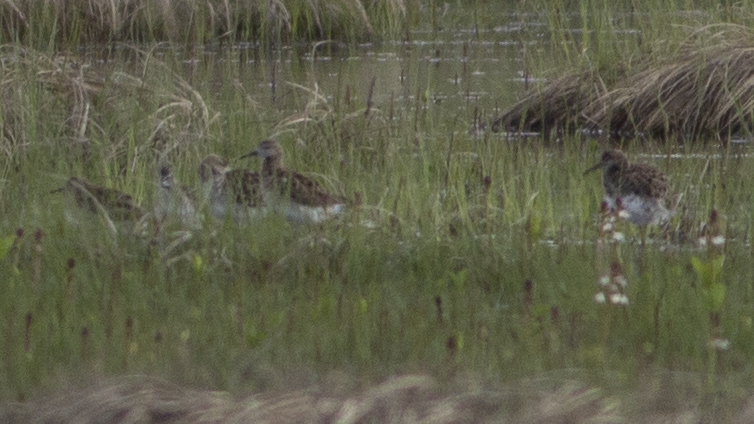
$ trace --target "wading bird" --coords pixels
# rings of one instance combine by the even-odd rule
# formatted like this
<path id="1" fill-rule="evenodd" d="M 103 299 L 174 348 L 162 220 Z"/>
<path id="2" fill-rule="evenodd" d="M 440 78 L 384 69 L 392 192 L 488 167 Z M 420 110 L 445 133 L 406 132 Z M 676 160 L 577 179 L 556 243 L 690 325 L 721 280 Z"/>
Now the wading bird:
<path id="1" fill-rule="evenodd" d="M 584 172 L 585 174 L 601 168 L 604 191 L 603 199 L 611 210 L 619 212 L 621 217 L 640 227 L 643 243 L 645 239 L 647 225 L 659 225 L 667 223 L 675 212 L 666 208 L 665 201 L 668 191 L 668 184 L 667 177 L 655 167 L 645 164 L 631 164 L 621 150 L 610 150 L 604 152 L 600 162 Z"/>
<path id="2" fill-rule="evenodd" d="M 303 174 L 289 170 L 285 166 L 282 159 L 282 149 L 275 140 L 263 140 L 255 150 L 241 157 L 257 156 L 263 158 L 263 164 L 261 173 L 265 203 L 270 207 L 284 214 L 289 221 L 300 223 L 318 223 L 342 214 L 345 209 L 345 198 L 329 193 L 316 181 Z"/>
<path id="3" fill-rule="evenodd" d="M 202 226 L 196 210 L 196 196 L 190 189 L 175 182 L 173 174 L 170 165 L 163 165 L 159 167 L 157 186 L 154 202 L 154 216 L 157 223 L 161 223 L 174 217 L 178 219 L 181 223 L 192 228 L 198 228 Z"/>
<path id="4" fill-rule="evenodd" d="M 80 208 L 92 213 L 101 215 L 113 233 L 118 233 L 113 221 L 129 221 L 142 223 L 146 214 L 131 196 L 116 189 L 96 185 L 83 178 L 71 177 L 64 186 L 50 192 L 55 193 L 62 192 Z"/>

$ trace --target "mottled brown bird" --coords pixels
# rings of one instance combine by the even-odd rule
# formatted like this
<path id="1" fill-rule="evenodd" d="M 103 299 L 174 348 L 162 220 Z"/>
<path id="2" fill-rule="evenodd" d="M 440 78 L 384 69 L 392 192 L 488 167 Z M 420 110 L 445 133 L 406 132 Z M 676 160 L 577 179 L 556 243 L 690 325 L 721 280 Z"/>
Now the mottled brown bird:
<path id="1" fill-rule="evenodd" d="M 139 220 L 146 214 L 131 196 L 116 189 L 96 185 L 83 178 L 75 177 L 71 177 L 63 187 L 52 191 L 52 193 L 63 192 L 69 195 L 80 208 L 87 210 L 93 213 L 105 213 L 110 219 L 119 220 Z"/>
<path id="2" fill-rule="evenodd" d="M 281 148 L 275 140 L 263 140 L 255 150 L 241 157 L 257 156 L 263 158 L 263 164 L 261 173 L 265 202 L 271 207 L 282 212 L 288 220 L 301 223 L 306 222 L 318 223 L 344 213 L 346 200 L 339 196 L 329 193 L 315 180 L 303 174 L 289 170 L 285 166 L 282 159 L 283 153 Z"/>
<path id="3" fill-rule="evenodd" d="M 631 164 L 621 150 L 610 150 L 604 152 L 599 163 L 588 169 L 585 174 L 601 168 L 603 173 L 602 178 L 604 190 L 604 200 L 612 211 L 620 211 L 620 215 L 634 224 L 642 228 L 642 238 L 645 226 L 665 223 L 673 216 L 673 211 L 667 209 L 665 205 L 665 199 L 668 193 L 668 184 L 667 177 L 655 167 L 645 164 Z"/>

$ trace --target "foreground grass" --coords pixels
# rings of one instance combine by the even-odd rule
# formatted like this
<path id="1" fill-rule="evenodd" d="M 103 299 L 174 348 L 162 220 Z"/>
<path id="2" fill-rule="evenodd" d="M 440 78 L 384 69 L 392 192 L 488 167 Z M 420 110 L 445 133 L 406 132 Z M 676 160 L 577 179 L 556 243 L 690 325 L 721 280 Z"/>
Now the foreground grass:
<path id="1" fill-rule="evenodd" d="M 410 79 L 395 93 L 371 92 L 347 76 L 330 90 L 309 62 L 277 71 L 262 64 L 246 68 L 210 56 L 192 67 L 164 52 L 123 49 L 113 65 L 83 66 L 68 58 L 6 47 L 16 60 L 3 69 L 3 176 L 0 233 L 10 246 L 0 262 L 1 290 L 0 396 L 5 399 L 23 399 L 54 376 L 89 371 L 98 375 L 155 374 L 195 386 L 242 391 L 264 389 L 279 369 L 297 369 L 315 379 L 338 368 L 371 382 L 401 372 L 424 371 L 446 380 L 465 372 L 477 372 L 490 382 L 503 382 L 560 369 L 579 368 L 599 380 L 629 383 L 648 366 L 700 374 L 706 393 L 727 395 L 749 389 L 752 349 L 751 282 L 751 163 L 746 147 L 713 148 L 626 145 L 630 157 L 657 165 L 671 176 L 673 190 L 686 194 L 672 233 L 691 241 L 597 244 L 600 186 L 597 175 L 581 175 L 602 147 L 594 140 L 567 139 L 555 145 L 466 134 L 474 111 L 445 105 L 430 93 L 435 79 Z M 97 216 L 82 215 L 49 192 L 73 174 L 134 194 L 145 206 L 151 203 L 158 157 L 169 157 L 181 181 L 195 186 L 198 159 L 211 152 L 237 157 L 271 134 L 283 143 L 290 166 L 322 175 L 327 186 L 362 202 L 341 221 L 318 227 L 295 227 L 274 216 L 241 229 L 231 222 L 210 222 L 187 237 L 176 224 L 156 238 L 132 236 L 125 229 L 114 235 Z M 629 307 L 621 308 L 594 304 L 598 280 L 617 261 L 628 280 Z M 729 243 L 723 251 L 696 248 L 693 241 L 712 207 L 722 212 Z M 715 338 L 731 342 L 726 351 L 709 348 Z M 630 240 L 637 236 L 635 229 L 623 227 Z"/>
<path id="2" fill-rule="evenodd" d="M 692 375 L 675 372 L 649 373 L 631 390 L 616 396 L 611 391 L 573 380 L 579 372 L 564 372 L 487 388 L 475 375 L 465 375 L 451 381 L 440 382 L 426 375 L 408 375 L 392 377 L 373 385 L 361 384 L 343 373 L 334 372 L 325 378 L 326 384 L 308 387 L 298 379 L 286 382 L 284 390 L 269 389 L 265 393 L 234 399 L 222 392 L 186 389 L 155 378 L 135 376 L 94 383 L 82 390 L 68 386 L 64 392 L 23 404 L 15 404 L 0 410 L 0 417 L 8 424 L 52 421 L 77 422 L 115 422 L 127 419 L 133 422 L 154 423 L 168 421 L 178 423 L 260 421 L 275 423 L 301 422 L 352 423 L 371 421 L 402 424 L 408 417 L 416 423 L 459 422 L 649 422 L 688 421 L 745 422 L 752 420 L 751 402 L 744 408 L 721 404 L 711 411 Z M 293 389 L 303 385 L 307 390 Z"/>

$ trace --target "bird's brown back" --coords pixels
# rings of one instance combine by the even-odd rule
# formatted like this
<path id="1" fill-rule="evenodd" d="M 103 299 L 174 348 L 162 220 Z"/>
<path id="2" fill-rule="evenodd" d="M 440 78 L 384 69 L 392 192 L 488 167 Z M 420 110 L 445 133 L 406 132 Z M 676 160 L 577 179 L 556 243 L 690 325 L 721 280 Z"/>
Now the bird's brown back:
<path id="1" fill-rule="evenodd" d="M 237 204 L 243 205 L 249 207 L 257 207 L 262 206 L 263 200 L 261 186 L 261 178 L 259 173 L 244 169 L 231 170 L 225 174 L 225 182 L 226 188 L 230 191 L 229 195 L 233 196 Z"/>
<path id="2" fill-rule="evenodd" d="M 660 199 L 664 198 L 668 192 L 668 184 L 667 177 L 655 167 L 645 164 L 632 164 L 622 175 L 618 196 L 622 197 L 632 194 L 645 197 Z"/>
<path id="3" fill-rule="evenodd" d="M 326 207 L 345 203 L 345 199 L 339 196 L 331 194 L 315 180 L 308 177 L 302 174 L 284 169 L 276 168 L 274 173 L 267 172 L 265 179 L 266 189 L 278 192 L 279 194 L 290 197 L 291 201 L 309 207 Z"/>
<path id="4" fill-rule="evenodd" d="M 81 178 L 71 177 L 66 185 L 65 189 L 71 193 L 78 206 L 94 213 L 99 211 L 98 203 L 107 211 L 111 218 L 121 220 L 140 219 L 145 214 L 142 210 L 131 196 L 118 190 L 110 188 L 95 185 Z"/>

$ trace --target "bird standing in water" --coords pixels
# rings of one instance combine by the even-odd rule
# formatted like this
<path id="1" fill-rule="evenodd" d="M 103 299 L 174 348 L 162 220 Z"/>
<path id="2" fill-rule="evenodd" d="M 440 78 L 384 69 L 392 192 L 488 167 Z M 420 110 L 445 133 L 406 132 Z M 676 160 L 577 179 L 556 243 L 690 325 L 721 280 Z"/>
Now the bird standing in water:
<path id="1" fill-rule="evenodd" d="M 617 149 L 604 152 L 599 163 L 588 169 L 585 174 L 601 168 L 604 191 L 603 199 L 611 210 L 615 212 L 620 212 L 620 216 L 640 227 L 642 242 L 644 242 L 647 226 L 667 223 L 674 213 L 665 206 L 665 199 L 668 193 L 668 184 L 667 177 L 655 167 L 645 164 L 631 164 L 623 152 Z"/>

